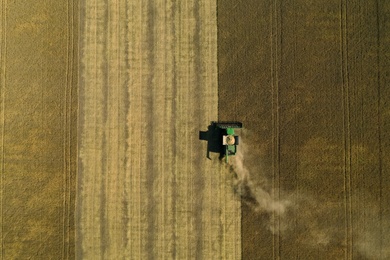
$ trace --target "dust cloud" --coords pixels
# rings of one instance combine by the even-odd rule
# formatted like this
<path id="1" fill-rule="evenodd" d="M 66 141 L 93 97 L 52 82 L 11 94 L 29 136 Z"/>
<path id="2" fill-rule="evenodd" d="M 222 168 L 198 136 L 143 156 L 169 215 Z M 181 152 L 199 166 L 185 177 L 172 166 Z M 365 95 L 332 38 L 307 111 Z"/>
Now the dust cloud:
<path id="1" fill-rule="evenodd" d="M 358 252 L 363 256 L 369 259 L 390 259 L 390 235 L 388 231 L 390 230 L 390 215 L 381 215 L 377 208 L 373 207 L 368 207 L 364 213 L 369 217 L 370 221 L 358 221 L 357 223 L 360 227 L 364 228 L 364 232 L 360 232 L 356 239 L 355 243 L 355 247 Z"/>
<path id="2" fill-rule="evenodd" d="M 355 255 L 369 259 L 390 259 L 390 235 L 382 230 L 390 230 L 390 218 L 381 217 L 381 220 L 377 219 L 380 214 L 374 210 L 369 210 L 373 215 L 369 218 L 372 223 L 368 223 L 366 219 L 355 219 L 354 224 L 361 227 L 366 226 L 364 230 L 353 231 L 352 245 L 347 244 L 345 228 L 345 216 L 340 213 L 340 204 L 320 200 L 302 190 L 295 191 L 276 190 L 272 184 L 272 179 L 261 167 L 261 160 L 247 153 L 249 146 L 241 141 L 236 155 L 232 158 L 230 167 L 235 176 L 234 189 L 242 202 L 246 204 L 255 212 L 266 216 L 266 223 L 260 223 L 260 227 L 265 226 L 273 235 L 278 235 L 283 239 L 288 239 L 296 241 L 296 243 L 310 247 L 337 248 L 345 248 L 351 246 Z M 364 213 L 356 207 L 351 209 L 354 216 L 360 216 Z"/>
<path id="3" fill-rule="evenodd" d="M 248 204 L 254 211 L 260 214 L 264 213 L 270 215 L 268 229 L 273 233 L 282 232 L 287 229 L 287 225 L 284 224 L 280 225 L 280 220 L 277 225 L 274 220 L 276 219 L 285 219 L 288 210 L 291 210 L 294 205 L 291 200 L 287 198 L 281 200 L 279 191 L 271 188 L 269 182 L 264 175 L 256 175 L 256 181 L 252 177 L 252 172 L 244 164 L 245 160 L 244 155 L 247 147 L 241 140 L 238 151 L 234 157 L 232 164 L 232 168 L 236 176 L 234 187 L 236 192 L 241 198 L 243 202 Z"/>
<path id="4" fill-rule="evenodd" d="M 240 146 L 238 151 L 232 162 L 231 166 L 236 176 L 234 187 L 242 202 L 247 204 L 253 211 L 259 214 L 265 214 L 268 220 L 265 224 L 267 229 L 274 234 L 279 235 L 287 239 L 299 239 L 299 242 L 308 246 L 326 246 L 344 235 L 341 231 L 343 226 L 338 226 L 338 223 L 344 224 L 344 222 L 336 219 L 332 223 L 323 218 L 332 211 L 332 206 L 325 203 L 321 203 L 311 196 L 302 192 L 294 191 L 290 194 L 283 190 L 274 188 L 269 177 L 260 171 L 263 171 L 253 164 L 259 164 L 259 160 L 251 157 L 247 159 L 244 155 L 247 149 L 247 145 L 240 142 Z"/>

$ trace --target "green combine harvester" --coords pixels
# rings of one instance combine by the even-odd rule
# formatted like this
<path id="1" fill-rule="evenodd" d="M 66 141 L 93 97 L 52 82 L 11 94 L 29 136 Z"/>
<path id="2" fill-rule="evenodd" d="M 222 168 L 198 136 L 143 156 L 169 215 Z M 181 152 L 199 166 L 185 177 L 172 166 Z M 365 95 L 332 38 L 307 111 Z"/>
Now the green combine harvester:
<path id="1" fill-rule="evenodd" d="M 200 131 L 200 140 L 208 140 L 207 158 L 210 159 L 209 154 L 210 151 L 220 153 L 220 158 L 221 160 L 224 156 L 227 163 L 229 156 L 235 155 L 237 151 L 237 146 L 239 143 L 239 137 L 235 133 L 235 129 L 242 128 L 242 122 L 217 122 L 213 121 L 206 132 Z"/>

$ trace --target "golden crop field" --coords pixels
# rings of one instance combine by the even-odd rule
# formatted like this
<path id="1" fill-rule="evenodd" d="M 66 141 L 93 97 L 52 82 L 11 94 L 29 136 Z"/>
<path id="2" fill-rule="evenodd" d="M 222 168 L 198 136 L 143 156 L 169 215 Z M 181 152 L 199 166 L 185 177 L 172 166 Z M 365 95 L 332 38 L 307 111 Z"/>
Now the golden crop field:
<path id="1" fill-rule="evenodd" d="M 390 1 L 284 1 L 224 1 L 218 2 L 219 111 L 219 120 L 242 120 L 246 133 L 242 138 L 246 144 L 243 164 L 251 181 L 246 185 L 251 189 L 243 194 L 242 232 L 243 259 L 390 259 L 390 253 L 390 177 L 390 59 Z"/>
<path id="2" fill-rule="evenodd" d="M 206 144 L 199 141 L 199 130 L 206 128 L 211 120 L 217 120 L 218 108 L 216 1 L 154 1 L 138 3 L 131 1 L 89 1 L 53 3 L 48 1 L 23 3 L 2 1 L 2 85 L 1 89 L 2 105 L 1 236 L 1 259 L 37 258 L 42 259 L 109 259 L 176 258 L 235 259 L 241 256 L 240 200 L 234 195 L 232 187 L 233 175 L 216 159 L 211 161 L 206 159 Z"/>
<path id="3" fill-rule="evenodd" d="M 67 1 L 5 1 L 1 1 L 1 69 L 0 98 L 1 102 L 0 125 L 0 162 L 1 166 L 0 191 L 0 259 L 68 259 L 74 256 L 75 242 L 74 213 L 76 166 L 77 155 L 76 151 L 77 89 L 77 53 L 75 53 L 77 42 L 77 20 L 74 16 L 77 5 Z"/>
<path id="4" fill-rule="evenodd" d="M 327 0 L 263 0 L 164 0 L 134 1 L 128 0 L 20 1 L 3 0 L 1 4 L 0 89 L 0 259 L 390 259 L 390 179 L 389 175 L 390 159 L 390 1 Z M 199 132 L 215 120 L 243 122 L 244 128 L 238 132 L 241 137 L 238 153 L 227 165 L 213 153 L 210 161 L 206 157 L 207 143 L 199 140 Z"/>

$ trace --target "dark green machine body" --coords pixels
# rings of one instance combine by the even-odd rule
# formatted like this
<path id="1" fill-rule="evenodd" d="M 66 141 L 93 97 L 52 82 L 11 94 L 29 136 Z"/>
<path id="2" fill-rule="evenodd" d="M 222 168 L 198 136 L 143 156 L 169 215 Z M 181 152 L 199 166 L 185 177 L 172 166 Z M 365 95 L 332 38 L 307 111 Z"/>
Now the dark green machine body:
<path id="1" fill-rule="evenodd" d="M 231 156 L 235 155 L 237 151 L 237 146 L 239 143 L 239 138 L 235 133 L 235 129 L 238 128 L 242 128 L 242 123 L 238 122 L 213 122 L 217 128 L 221 129 L 222 139 L 223 150 L 224 154 L 221 155 L 226 157 L 225 158 L 226 162 L 228 162 L 228 157 Z"/>

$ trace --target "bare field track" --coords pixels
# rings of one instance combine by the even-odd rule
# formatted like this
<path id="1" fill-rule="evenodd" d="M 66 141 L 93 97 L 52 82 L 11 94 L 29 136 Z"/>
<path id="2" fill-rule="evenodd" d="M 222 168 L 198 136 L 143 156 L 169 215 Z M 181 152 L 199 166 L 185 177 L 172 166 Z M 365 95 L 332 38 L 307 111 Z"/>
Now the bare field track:
<path id="1" fill-rule="evenodd" d="M 280 214 L 263 212 L 255 213 L 247 204 L 243 203 L 242 228 L 243 259 L 390 259 L 389 213 L 390 185 L 390 94 L 390 21 L 389 17 L 390 1 L 282 1 L 245 1 L 218 1 L 219 120 L 233 119 L 242 121 L 249 133 L 243 141 L 249 143 L 250 156 L 257 158 L 247 160 L 245 165 L 251 170 L 252 178 L 270 184 L 267 188 L 272 198 L 278 202 L 286 202 L 286 213 Z M 227 107 L 235 107 L 233 113 Z"/>
<path id="2" fill-rule="evenodd" d="M 77 12 L 78 8 L 77 1 L 11 1 L 3 0 L 0 7 L 1 66 L 0 75 L 0 211 L 0 259 L 73 259 L 75 255 L 74 244 L 74 196 L 76 165 L 76 138 L 77 100 L 76 92 L 77 84 Z"/>
<path id="3" fill-rule="evenodd" d="M 231 173 L 216 159 L 211 161 L 206 159 L 206 144 L 199 141 L 198 131 L 207 127 L 211 120 L 217 119 L 218 111 L 216 1 L 180 1 L 98 1 L 83 1 L 81 14 L 80 85 L 79 171 L 77 190 L 76 223 L 76 257 L 82 259 L 238 259 L 241 255 L 241 223 L 240 203 L 233 194 Z"/>

